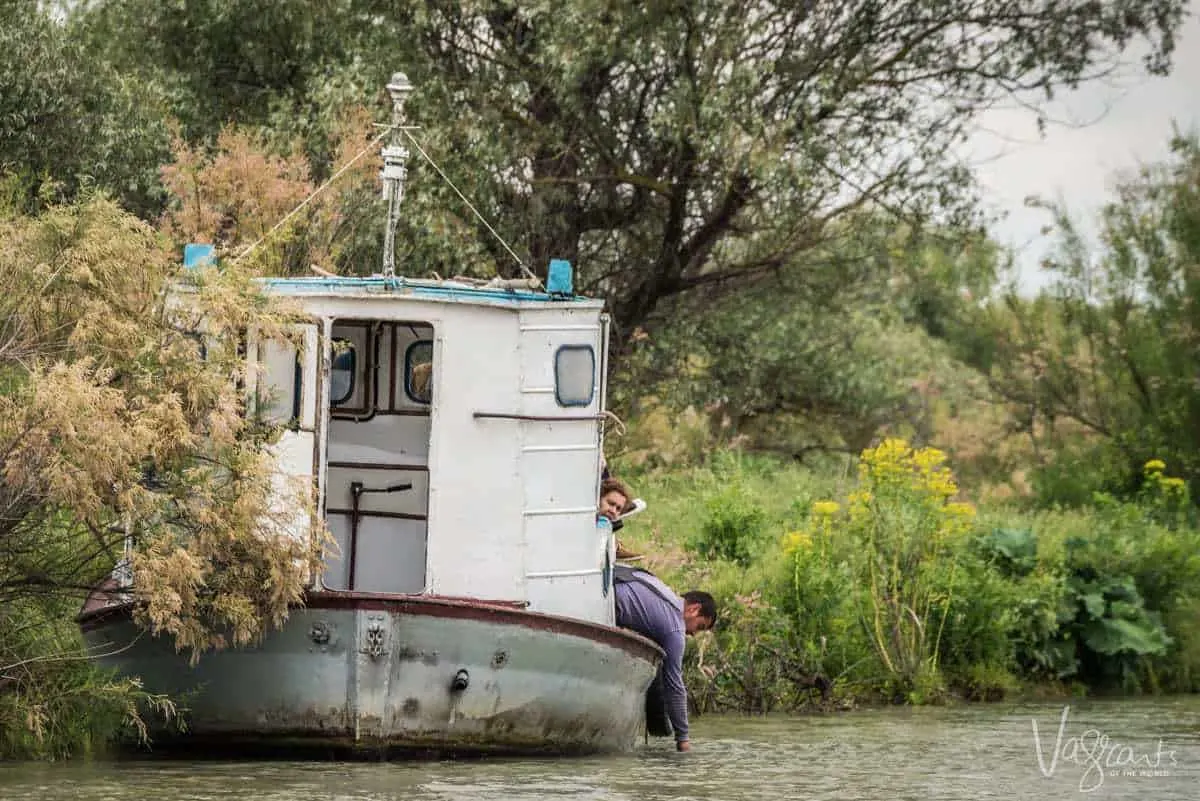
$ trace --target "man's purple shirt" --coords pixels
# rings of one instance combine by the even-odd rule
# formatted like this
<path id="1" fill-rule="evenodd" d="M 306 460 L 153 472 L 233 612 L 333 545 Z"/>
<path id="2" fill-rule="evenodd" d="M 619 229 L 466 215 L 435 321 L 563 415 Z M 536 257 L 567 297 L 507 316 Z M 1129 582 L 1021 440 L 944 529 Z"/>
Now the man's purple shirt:
<path id="1" fill-rule="evenodd" d="M 660 671 L 666 708 L 677 742 L 688 740 L 687 696 L 682 673 L 682 664 L 686 634 L 683 616 L 684 601 L 658 579 L 650 574 L 638 572 L 635 580 L 615 584 L 616 619 L 617 625 L 634 631 L 652 640 L 664 650 L 665 656 Z M 662 593 L 662 597 L 646 584 L 652 584 Z"/>

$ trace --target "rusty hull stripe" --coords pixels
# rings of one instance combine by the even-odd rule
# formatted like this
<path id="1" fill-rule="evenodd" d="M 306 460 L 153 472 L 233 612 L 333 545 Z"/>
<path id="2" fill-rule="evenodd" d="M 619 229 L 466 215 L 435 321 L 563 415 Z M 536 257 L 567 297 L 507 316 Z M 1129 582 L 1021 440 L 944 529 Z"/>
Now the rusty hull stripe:
<path id="1" fill-rule="evenodd" d="M 528 628 L 576 636 L 607 644 L 625 651 L 634 656 L 647 659 L 661 659 L 662 652 L 654 643 L 630 631 L 566 617 L 528 611 L 520 607 L 521 602 L 479 600 L 436 596 L 398 595 L 357 592 L 323 592 L 309 592 L 306 596 L 306 607 L 312 609 L 362 609 L 403 612 L 421 616 L 476 620 L 518 625 Z"/>
<path id="2" fill-rule="evenodd" d="M 346 591 L 309 591 L 302 608 L 312 609 L 365 610 L 399 612 L 419 616 L 501 623 L 584 638 L 620 649 L 636 657 L 653 661 L 661 660 L 663 653 L 655 643 L 631 631 L 576 619 L 524 610 L 522 602 L 457 598 L 441 596 L 400 595 Z M 131 616 L 133 603 L 126 603 L 82 612 L 76 619 L 83 630 L 102 628 L 111 619 L 127 619 Z"/>

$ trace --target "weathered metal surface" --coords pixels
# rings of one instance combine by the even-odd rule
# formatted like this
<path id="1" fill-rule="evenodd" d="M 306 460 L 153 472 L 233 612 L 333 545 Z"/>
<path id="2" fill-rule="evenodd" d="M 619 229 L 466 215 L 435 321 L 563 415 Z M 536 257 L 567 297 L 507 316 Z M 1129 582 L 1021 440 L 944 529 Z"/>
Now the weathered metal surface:
<path id="1" fill-rule="evenodd" d="M 642 726 L 644 694 L 661 656 L 650 642 L 618 630 L 516 610 L 465 603 L 359 598 L 365 608 L 342 604 L 296 610 L 283 628 L 272 633 L 257 647 L 205 654 L 193 668 L 168 640 L 139 635 L 124 607 L 93 614 L 84 621 L 85 637 L 102 653 L 130 645 L 104 662 L 122 671 L 141 676 L 147 689 L 183 698 L 189 730 L 182 740 L 191 746 L 313 748 L 331 752 L 389 756 L 408 752 L 585 753 L 625 750 L 634 744 Z"/>

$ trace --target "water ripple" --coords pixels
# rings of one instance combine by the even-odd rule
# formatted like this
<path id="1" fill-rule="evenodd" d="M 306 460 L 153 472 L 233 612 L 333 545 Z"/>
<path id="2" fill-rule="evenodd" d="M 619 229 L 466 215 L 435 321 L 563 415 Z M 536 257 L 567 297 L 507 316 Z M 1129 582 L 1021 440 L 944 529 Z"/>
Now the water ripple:
<path id="1" fill-rule="evenodd" d="M 1128 801 L 1192 801 L 1200 796 L 1200 697 L 1188 697 L 1114 702 L 1091 702 L 1071 707 L 1064 722 L 1062 705 L 976 706 L 954 708 L 877 710 L 804 718 L 704 717 L 694 721 L 695 750 L 677 755 L 669 743 L 659 740 L 629 755 L 607 758 L 371 763 L 131 761 L 0 765 L 0 799 L 39 801 L 100 801 L 153 798 L 157 801 L 230 801 L 234 799 L 341 801 L 657 801 L 678 800 L 962 801 L 966 799 L 1118 799 Z M 1037 720 L 1043 760 L 1040 767 L 1032 731 Z M 1102 753 L 1099 771 L 1088 759 L 1088 753 Z"/>

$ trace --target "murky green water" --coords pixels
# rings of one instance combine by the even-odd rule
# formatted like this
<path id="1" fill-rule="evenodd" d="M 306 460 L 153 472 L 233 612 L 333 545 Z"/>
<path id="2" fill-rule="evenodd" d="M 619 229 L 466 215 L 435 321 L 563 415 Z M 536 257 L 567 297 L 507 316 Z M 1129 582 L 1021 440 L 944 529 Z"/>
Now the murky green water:
<path id="1" fill-rule="evenodd" d="M 938 801 L 942 799 L 1136 799 L 1140 801 L 1194 801 L 1200 797 L 1200 697 L 1075 704 L 1063 722 L 1063 705 L 981 706 L 935 709 L 891 709 L 787 719 L 703 717 L 693 721 L 695 750 L 679 755 L 663 740 L 625 756 L 566 760 L 502 760 L 389 763 L 230 762 L 145 760 L 56 765 L 0 764 L 0 798 L 36 801 L 95 801 L 132 798 L 160 801 L 200 801 L 236 799 L 343 801 L 383 801 L 393 799 L 540 801 L 567 799 L 719 799 L 726 800 L 861 799 Z M 1032 724 L 1037 720 L 1041 763 Z"/>

